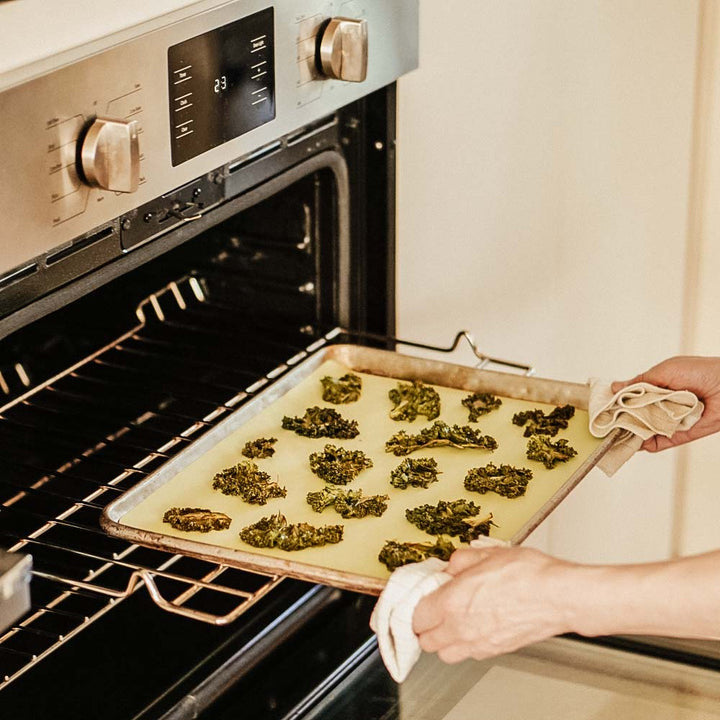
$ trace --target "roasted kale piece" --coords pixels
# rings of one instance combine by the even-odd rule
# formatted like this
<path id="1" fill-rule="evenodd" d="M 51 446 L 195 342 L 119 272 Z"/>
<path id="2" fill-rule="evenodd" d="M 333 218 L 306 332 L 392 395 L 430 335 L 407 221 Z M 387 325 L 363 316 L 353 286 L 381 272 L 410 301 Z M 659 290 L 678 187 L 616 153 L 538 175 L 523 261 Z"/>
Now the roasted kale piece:
<path id="1" fill-rule="evenodd" d="M 429 420 L 433 420 L 440 415 L 440 397 L 436 390 L 419 380 L 415 380 L 410 383 L 399 382 L 397 388 L 389 390 L 388 395 L 394 406 L 389 415 L 394 420 L 404 420 L 412 422 L 421 414 Z"/>
<path id="2" fill-rule="evenodd" d="M 262 459 L 272 457 L 276 451 L 273 445 L 277 442 L 277 438 L 259 438 L 253 441 L 249 441 L 245 444 L 241 453 L 245 457 L 253 459 Z"/>
<path id="3" fill-rule="evenodd" d="M 501 406 L 502 400 L 498 397 L 490 393 L 485 393 L 477 392 L 469 395 L 462 400 L 462 405 L 466 407 L 469 411 L 469 422 L 477 422 L 480 417 L 487 414 Z"/>
<path id="4" fill-rule="evenodd" d="M 551 469 L 555 467 L 558 463 L 566 462 L 571 458 L 577 455 L 577 451 L 569 445 L 567 440 L 563 439 L 553 443 L 547 437 L 536 435 L 531 435 L 527 444 L 526 455 L 528 459 L 542 462 L 546 468 Z"/>
<path id="5" fill-rule="evenodd" d="M 337 411 L 331 408 L 323 408 L 316 406 L 307 409 L 303 417 L 294 417 L 285 416 L 282 420 L 282 428 L 294 431 L 299 435 L 312 438 L 318 438 L 322 437 L 344 439 L 351 439 L 356 437 L 359 433 L 357 421 L 344 419 Z"/>
<path id="6" fill-rule="evenodd" d="M 401 462 L 399 466 L 392 470 L 390 484 L 399 489 L 405 489 L 409 486 L 426 488 L 432 483 L 437 481 L 439 472 L 437 468 L 437 461 L 433 458 L 419 458 L 415 459 L 407 458 Z"/>
<path id="7" fill-rule="evenodd" d="M 338 485 L 345 485 L 354 480 L 361 471 L 374 465 L 372 461 L 360 450 L 348 450 L 327 443 L 322 452 L 312 453 L 309 458 L 310 468 L 312 472 L 326 482 Z"/>
<path id="8" fill-rule="evenodd" d="M 309 492 L 306 498 L 309 505 L 317 512 L 321 512 L 325 509 L 332 506 L 343 518 L 361 518 L 371 515 L 379 517 L 386 511 L 389 497 L 384 495 L 365 496 L 362 490 L 347 490 L 328 486 L 317 492 Z"/>
<path id="9" fill-rule="evenodd" d="M 490 436 L 484 436 L 479 431 L 467 425 L 461 426 L 456 425 L 450 426 L 442 421 L 435 421 L 432 426 L 423 429 L 416 435 L 410 435 L 403 431 L 398 432 L 388 440 L 385 447 L 386 451 L 398 456 L 407 455 L 420 449 L 444 446 L 449 446 L 461 449 L 484 449 L 493 450 L 497 448 L 497 441 Z"/>
<path id="10" fill-rule="evenodd" d="M 269 474 L 259 470 L 257 465 L 247 459 L 214 475 L 212 487 L 226 495 L 240 496 L 244 501 L 253 504 L 263 505 L 267 503 L 268 499 L 286 497 L 287 490 L 271 480 Z"/>
<path id="11" fill-rule="evenodd" d="M 523 434 L 526 438 L 532 435 L 546 435 L 552 437 L 556 436 L 560 429 L 567 429 L 570 419 L 574 416 L 575 410 L 574 406 L 567 404 L 567 405 L 554 408 L 550 413 L 546 414 L 540 409 L 519 412 L 514 415 L 512 419 L 513 424 L 520 426 L 526 426 Z"/>
<path id="12" fill-rule="evenodd" d="M 378 556 L 378 560 L 384 564 L 390 572 L 405 564 L 420 562 L 430 557 L 436 557 L 447 562 L 456 548 L 449 539 L 439 536 L 435 543 L 404 543 L 392 540 L 386 542 Z"/>
<path id="13" fill-rule="evenodd" d="M 469 542 L 476 539 L 481 535 L 488 536 L 492 522 L 492 513 L 481 519 L 477 517 L 481 508 L 470 501 L 459 499 L 455 501 L 447 501 L 441 500 L 435 505 L 426 504 L 415 508 L 406 510 L 406 518 L 410 522 L 431 535 L 446 535 L 457 536 L 463 542 Z"/>
<path id="14" fill-rule="evenodd" d="M 345 404 L 357 401 L 360 397 L 362 388 L 362 381 L 361 377 L 352 373 L 347 373 L 338 379 L 328 376 L 321 378 L 323 389 L 322 400 L 335 404 Z"/>
<path id="15" fill-rule="evenodd" d="M 289 524 L 284 514 L 279 513 L 262 518 L 255 523 L 243 528 L 239 534 L 243 541 L 255 547 L 264 548 L 277 548 L 287 551 L 301 550 L 310 547 L 337 543 L 342 540 L 344 525 L 331 525 L 316 527 L 306 523 Z"/>
<path id="16" fill-rule="evenodd" d="M 465 489 L 483 494 L 490 491 L 509 498 L 515 498 L 525 494 L 528 483 L 533 476 L 532 469 L 520 468 L 505 464 L 499 466 L 489 463 L 483 467 L 471 468 L 466 475 L 464 482 Z"/>
<path id="17" fill-rule="evenodd" d="M 229 528 L 232 519 L 227 515 L 219 512 L 215 512 L 205 508 L 173 507 L 165 512 L 162 522 L 169 523 L 174 529 L 189 532 L 193 531 L 206 533 L 215 530 L 223 530 Z"/>

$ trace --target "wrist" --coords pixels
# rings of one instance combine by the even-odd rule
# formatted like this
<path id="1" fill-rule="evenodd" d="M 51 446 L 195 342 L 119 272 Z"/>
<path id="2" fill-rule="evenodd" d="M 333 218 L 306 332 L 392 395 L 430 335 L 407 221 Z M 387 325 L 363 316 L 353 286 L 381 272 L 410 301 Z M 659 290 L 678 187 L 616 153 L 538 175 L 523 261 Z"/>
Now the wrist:
<path id="1" fill-rule="evenodd" d="M 554 577 L 550 579 L 553 595 L 551 601 L 559 626 L 558 634 L 571 632 L 590 637 L 613 633 L 612 623 L 617 621 L 617 607 L 613 600 L 614 595 L 623 591 L 618 586 L 621 579 L 616 567 L 582 565 L 562 561 L 553 571 Z"/>
<path id="2" fill-rule="evenodd" d="M 667 589 L 674 586 L 670 578 L 666 576 L 671 565 L 667 563 L 650 563 L 642 565 L 615 565 L 605 566 L 571 565 L 565 578 L 565 590 L 563 597 L 565 623 L 568 631 L 591 637 L 613 634 L 657 634 L 663 632 L 671 617 Z"/>
<path id="3" fill-rule="evenodd" d="M 556 561 L 548 567 L 548 582 L 542 585 L 545 591 L 542 601 L 546 603 L 557 633 L 572 632 L 587 636 L 615 634 L 635 634 L 720 639 L 720 623 L 718 612 L 720 605 L 720 550 L 681 559 L 636 565 L 592 566 Z"/>
<path id="4" fill-rule="evenodd" d="M 552 564 L 546 568 L 544 575 L 545 582 L 539 588 L 543 603 L 547 610 L 549 623 L 553 626 L 553 634 L 557 635 L 572 632 L 585 634 L 582 629 L 585 618 L 589 592 L 594 583 L 591 576 L 593 568 L 554 558 Z"/>

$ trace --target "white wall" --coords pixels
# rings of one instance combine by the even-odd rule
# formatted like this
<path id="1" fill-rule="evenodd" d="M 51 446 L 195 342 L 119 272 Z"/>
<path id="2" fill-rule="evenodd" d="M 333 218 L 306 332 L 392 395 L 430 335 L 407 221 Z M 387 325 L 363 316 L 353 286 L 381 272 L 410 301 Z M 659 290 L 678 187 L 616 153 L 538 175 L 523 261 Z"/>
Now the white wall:
<path id="1" fill-rule="evenodd" d="M 700 27 L 694 152 L 689 215 L 687 287 L 687 308 L 684 320 L 685 346 L 688 352 L 695 354 L 720 355 L 720 205 L 720 1 L 705 0 L 702 4 L 702 22 Z M 686 554 L 720 547 L 720 523 L 718 519 L 720 484 L 717 473 L 720 466 L 720 441 L 715 436 L 692 443 L 681 456 L 681 467 L 676 496 L 676 546 L 678 554 Z"/>
<path id="2" fill-rule="evenodd" d="M 421 0 L 421 69 L 401 80 L 399 96 L 398 261 L 398 333 L 446 345 L 455 328 L 471 328 L 487 353 L 533 363 L 541 375 L 582 382 L 591 376 L 626 378 L 681 349 L 698 34 L 699 3 L 694 0 L 445 0 Z M 674 525 L 676 454 L 637 456 L 611 480 L 593 472 L 534 538 L 535 543 L 559 555 L 592 561 L 648 560 L 669 554 Z"/>

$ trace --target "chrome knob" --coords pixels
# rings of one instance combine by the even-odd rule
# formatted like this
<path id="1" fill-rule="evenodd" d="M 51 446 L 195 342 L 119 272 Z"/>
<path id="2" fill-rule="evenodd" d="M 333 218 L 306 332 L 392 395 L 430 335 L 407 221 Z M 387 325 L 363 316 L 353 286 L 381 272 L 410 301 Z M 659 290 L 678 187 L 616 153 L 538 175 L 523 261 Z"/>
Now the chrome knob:
<path id="1" fill-rule="evenodd" d="M 80 154 L 81 169 L 85 180 L 91 186 L 119 192 L 134 192 L 139 185 L 140 167 L 138 132 L 138 123 L 134 121 L 117 120 L 105 118 L 96 118 L 89 127 L 83 139 Z"/>
<path id="2" fill-rule="evenodd" d="M 319 39 L 318 50 L 320 67 L 324 75 L 331 78 L 354 82 L 361 82 L 365 80 L 367 73 L 368 51 L 368 40 L 367 21 L 363 20 L 344 18 L 332 18 L 326 26 Z"/>

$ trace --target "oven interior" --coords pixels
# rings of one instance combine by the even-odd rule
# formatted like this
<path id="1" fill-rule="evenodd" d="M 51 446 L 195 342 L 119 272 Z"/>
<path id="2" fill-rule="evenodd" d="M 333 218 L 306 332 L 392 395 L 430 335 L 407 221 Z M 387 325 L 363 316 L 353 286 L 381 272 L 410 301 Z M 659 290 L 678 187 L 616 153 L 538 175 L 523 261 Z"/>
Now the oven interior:
<path id="1" fill-rule="evenodd" d="M 368 160 L 366 146 L 386 145 L 393 126 L 384 113 L 395 105 L 392 87 L 341 111 L 322 125 L 332 136 L 319 143 L 315 127 L 308 131 L 307 148 L 287 145 L 256 174 L 251 167 L 233 179 L 225 168 L 227 190 L 222 212 L 207 213 L 200 224 L 185 223 L 152 242 L 154 256 L 126 273 L 109 272 L 94 290 L 17 330 L 0 342 L 0 442 L 4 471 L 0 477 L 0 548 L 33 555 L 32 610 L 0 634 L 0 701 L 22 718 L 36 716 L 51 707 L 79 713 L 93 697 L 105 706 L 104 717 L 159 717 L 160 709 L 192 717 L 228 686 L 255 672 L 253 687 L 269 682 L 266 695 L 255 695 L 257 717 L 279 717 L 303 697 L 307 683 L 322 684 L 358 652 L 367 654 L 369 599 L 295 581 L 242 571 L 125 543 L 105 535 L 97 523 L 103 507 L 337 332 L 343 313 L 361 329 L 384 333 L 392 330 L 391 251 L 388 186 L 392 182 L 390 149 Z M 282 643 L 282 657 L 293 657 L 292 636 L 305 643 L 309 632 L 315 671 L 308 673 L 303 662 L 284 671 L 288 682 L 299 673 L 306 679 L 278 702 L 276 685 L 260 667 L 280 668 L 279 660 L 266 660 Z M 383 169 L 380 182 L 368 180 L 372 163 Z M 186 709 L 189 687 L 194 690 L 192 711 Z M 380 296 L 369 297 L 368 284 L 380 288 Z M 292 182 L 274 182 L 287 171 Z M 319 644 L 317 635 L 335 633 Z M 48 694 L 33 692 L 40 682 Z M 158 242 L 172 249 L 157 253 Z M 366 170 L 348 174 L 348 166 Z"/>

